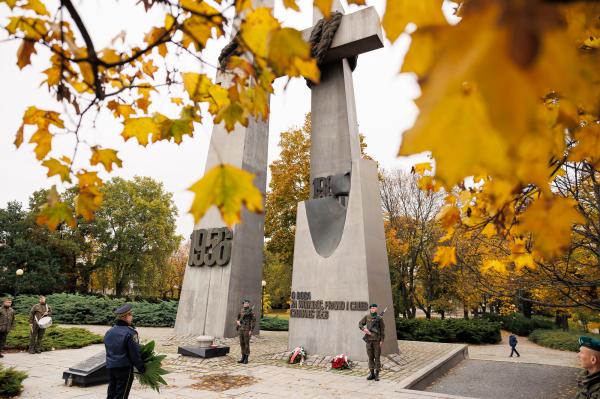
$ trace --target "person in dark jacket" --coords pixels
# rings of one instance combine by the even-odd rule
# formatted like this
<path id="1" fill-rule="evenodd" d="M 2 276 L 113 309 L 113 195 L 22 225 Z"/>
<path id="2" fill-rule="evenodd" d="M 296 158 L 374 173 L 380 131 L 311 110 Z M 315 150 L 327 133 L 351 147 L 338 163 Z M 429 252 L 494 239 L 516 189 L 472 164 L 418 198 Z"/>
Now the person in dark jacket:
<path id="1" fill-rule="evenodd" d="M 512 334 L 509 337 L 509 344 L 511 348 L 511 352 L 510 357 L 512 357 L 515 352 L 518 358 L 520 355 L 516 348 L 518 341 L 516 335 Z"/>
<path id="2" fill-rule="evenodd" d="M 131 304 L 125 304 L 114 311 L 117 316 L 117 321 L 107 332 L 104 337 L 104 341 L 106 352 L 106 364 L 110 376 L 107 394 L 107 399 L 123 399 L 128 398 L 133 381 L 134 365 L 139 373 L 144 373 L 145 369 L 140 350 L 138 334 L 132 324 L 133 319 L 132 308 Z"/>
<path id="3" fill-rule="evenodd" d="M 256 323 L 256 317 L 253 310 L 250 306 L 250 302 L 248 299 L 244 299 L 242 303 L 242 308 L 239 313 L 236 321 L 240 342 L 242 356 L 238 363 L 248 364 L 250 349 L 250 339 Z"/>
<path id="4" fill-rule="evenodd" d="M 41 353 L 41 343 L 45 333 L 45 329 L 39 327 L 38 322 L 41 318 L 52 315 L 52 311 L 50 307 L 46 302 L 45 296 L 41 295 L 39 297 L 39 303 L 33 305 L 30 311 L 29 316 L 30 337 L 29 350 L 29 354 L 37 354 Z"/>
<path id="5" fill-rule="evenodd" d="M 8 297 L 4 298 L 2 307 L 0 307 L 0 359 L 3 357 L 2 352 L 6 343 L 6 339 L 8 334 L 15 326 L 15 314 L 12 308 L 12 298 Z"/>
<path id="6" fill-rule="evenodd" d="M 580 350 L 577 356 L 581 366 L 585 370 L 577 377 L 578 389 L 575 399 L 600 399 L 600 340 L 591 337 L 581 336 L 579 339 Z"/>

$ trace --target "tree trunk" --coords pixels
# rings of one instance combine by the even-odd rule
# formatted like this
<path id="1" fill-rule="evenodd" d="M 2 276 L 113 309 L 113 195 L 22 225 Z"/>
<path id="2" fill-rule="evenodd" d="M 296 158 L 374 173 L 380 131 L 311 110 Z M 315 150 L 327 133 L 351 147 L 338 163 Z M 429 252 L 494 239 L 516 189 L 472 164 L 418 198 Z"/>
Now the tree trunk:
<path id="1" fill-rule="evenodd" d="M 468 308 L 466 304 L 463 304 L 463 316 L 465 320 L 469 320 L 469 312 Z"/>

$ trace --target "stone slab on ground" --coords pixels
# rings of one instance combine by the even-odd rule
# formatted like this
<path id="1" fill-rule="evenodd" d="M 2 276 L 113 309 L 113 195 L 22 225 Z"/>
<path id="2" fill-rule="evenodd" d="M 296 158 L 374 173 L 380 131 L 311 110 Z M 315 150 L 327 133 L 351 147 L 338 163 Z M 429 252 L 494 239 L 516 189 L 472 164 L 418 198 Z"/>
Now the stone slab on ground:
<path id="1" fill-rule="evenodd" d="M 576 385 L 575 380 L 579 370 L 575 368 L 536 364 L 509 364 L 496 361 L 474 360 L 465 360 L 425 389 L 426 391 L 459 395 L 468 395 L 483 399 L 554 399 L 571 398 L 575 396 Z"/>

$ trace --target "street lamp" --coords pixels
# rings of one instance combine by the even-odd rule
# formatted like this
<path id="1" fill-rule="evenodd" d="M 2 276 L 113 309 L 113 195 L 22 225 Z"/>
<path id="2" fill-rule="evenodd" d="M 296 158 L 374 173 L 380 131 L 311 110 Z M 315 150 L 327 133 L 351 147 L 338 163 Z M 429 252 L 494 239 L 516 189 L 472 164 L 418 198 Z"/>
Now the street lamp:
<path id="1" fill-rule="evenodd" d="M 265 293 L 266 281 L 264 280 L 263 279 L 261 283 L 262 287 L 261 304 L 261 318 L 264 317 L 264 297 Z"/>
<path id="2" fill-rule="evenodd" d="M 19 279 L 23 274 L 24 273 L 23 269 L 20 268 L 16 270 L 16 275 L 15 284 L 14 295 L 15 297 L 18 296 L 19 292 Z"/>

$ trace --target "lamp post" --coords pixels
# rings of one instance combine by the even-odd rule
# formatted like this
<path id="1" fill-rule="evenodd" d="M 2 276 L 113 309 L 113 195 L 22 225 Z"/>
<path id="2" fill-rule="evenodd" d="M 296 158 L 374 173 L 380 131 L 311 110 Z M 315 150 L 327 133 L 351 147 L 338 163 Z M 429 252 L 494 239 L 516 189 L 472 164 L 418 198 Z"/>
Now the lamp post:
<path id="1" fill-rule="evenodd" d="M 19 293 L 19 280 L 21 276 L 22 276 L 24 272 L 23 269 L 20 268 L 16 270 L 15 288 L 14 293 L 15 298 Z"/>
<path id="2" fill-rule="evenodd" d="M 263 279 L 261 283 L 262 287 L 261 304 L 261 318 L 265 317 L 264 316 L 264 297 L 265 293 L 266 281 L 264 280 Z"/>

